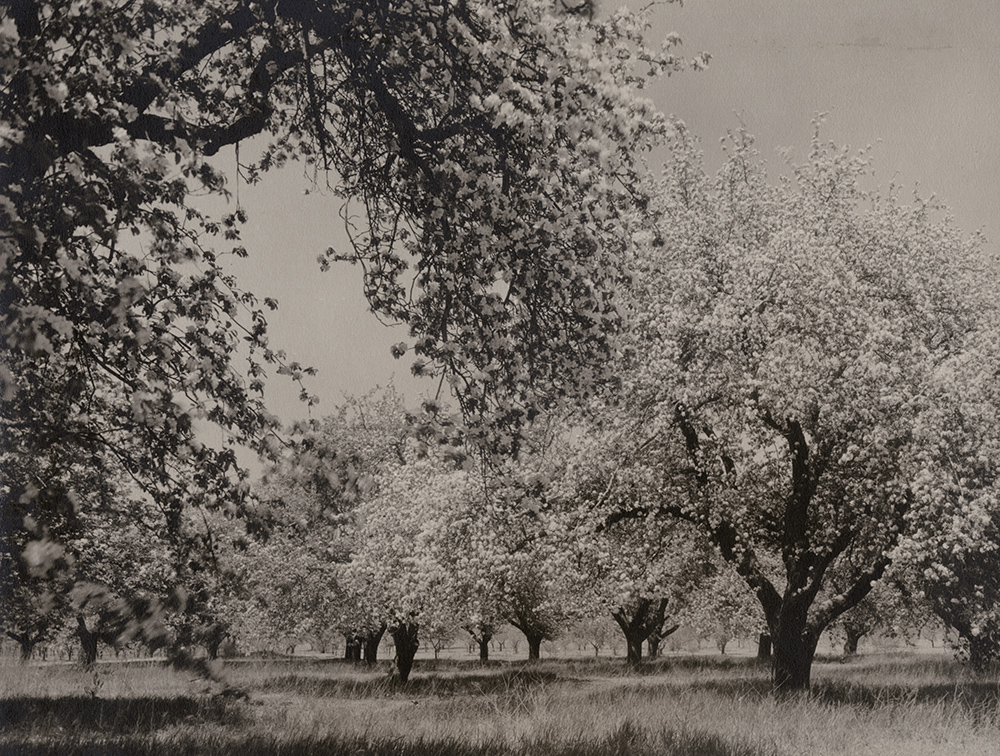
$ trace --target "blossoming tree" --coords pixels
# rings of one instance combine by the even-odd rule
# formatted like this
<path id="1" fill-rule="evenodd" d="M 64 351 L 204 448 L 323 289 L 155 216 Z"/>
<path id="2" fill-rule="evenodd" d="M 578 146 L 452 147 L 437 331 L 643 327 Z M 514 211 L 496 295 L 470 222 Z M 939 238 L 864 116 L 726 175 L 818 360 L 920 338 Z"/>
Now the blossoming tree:
<path id="1" fill-rule="evenodd" d="M 997 265 L 975 237 L 965 241 L 931 201 L 900 202 L 898 190 L 874 191 L 868 153 L 853 154 L 822 142 L 818 127 L 805 163 L 789 164 L 787 175 L 769 181 L 744 132 L 730 139 L 728 158 L 714 181 L 703 173 L 695 144 L 679 124 L 654 211 L 660 215 L 637 266 L 640 290 L 635 302 L 632 353 L 621 365 L 624 387 L 610 421 L 620 428 L 623 450 L 641 470 L 646 498 L 611 518 L 635 517 L 654 509 L 696 524 L 757 595 L 774 641 L 773 682 L 778 690 L 807 688 L 819 633 L 866 596 L 894 558 L 896 549 L 918 535 L 919 523 L 953 522 L 959 537 L 975 542 L 975 525 L 995 504 L 994 449 L 955 443 L 953 421 L 961 415 L 973 424 L 982 413 L 962 411 L 968 376 L 989 365 L 976 337 L 996 316 Z M 943 465 L 944 451 L 967 465 L 982 458 L 986 476 L 957 476 Z"/>
<path id="2" fill-rule="evenodd" d="M 242 177 L 264 181 L 268 170 L 298 159 L 332 184 L 353 219 L 351 246 L 328 254 L 365 268 L 364 293 L 377 313 L 409 324 L 418 371 L 446 373 L 477 436 L 502 451 L 515 447 L 518 424 L 547 404 L 587 392 L 605 377 L 621 321 L 618 303 L 641 154 L 662 132 L 663 121 L 639 91 L 647 76 L 684 65 L 670 50 L 652 51 L 642 44 L 643 19 L 621 12 L 601 21 L 585 13 L 559 13 L 547 0 L 422 0 L 400 3 L 297 0 L 181 0 L 169 3 L 9 1 L 0 3 L 0 368 L 0 420 L 5 456 L 77 449 L 112 456 L 164 512 L 169 537 L 180 540 L 185 507 L 241 507 L 248 488 L 233 445 L 273 452 L 275 424 L 261 402 L 268 370 L 301 378 L 305 370 L 268 344 L 265 311 L 276 303 L 258 300 L 225 272 L 224 256 L 248 254 L 238 241 L 243 210 L 215 218 L 200 210 L 192 195 L 227 196 L 227 181 L 210 157 L 236 145 Z M 5 459 L 2 494 L 34 508 L 38 523 L 54 515 L 26 481 L 11 479 Z M 204 443 L 204 424 L 222 428 L 223 444 Z"/>

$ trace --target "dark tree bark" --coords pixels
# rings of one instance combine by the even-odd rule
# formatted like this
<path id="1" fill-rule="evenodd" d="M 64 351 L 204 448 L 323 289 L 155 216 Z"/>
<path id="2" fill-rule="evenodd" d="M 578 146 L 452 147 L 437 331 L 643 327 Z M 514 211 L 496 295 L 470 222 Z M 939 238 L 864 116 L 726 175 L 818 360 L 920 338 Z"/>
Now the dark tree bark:
<path id="1" fill-rule="evenodd" d="M 820 633 L 809 625 L 806 615 L 808 604 L 804 604 L 795 612 L 781 612 L 773 636 L 772 679 L 775 691 L 781 693 L 808 690 L 810 684 L 811 668 Z"/>
<path id="2" fill-rule="evenodd" d="M 760 660 L 770 659 L 772 652 L 772 644 L 770 634 L 763 632 L 759 634 L 758 642 L 757 659 Z"/>
<path id="3" fill-rule="evenodd" d="M 647 656 L 650 658 L 657 658 L 660 654 L 660 649 L 662 641 L 678 630 L 681 625 L 675 624 L 669 627 L 661 627 L 653 632 L 647 640 Z"/>
<path id="4" fill-rule="evenodd" d="M 77 615 L 77 629 L 76 633 L 81 642 L 81 655 L 80 660 L 85 668 L 90 668 L 96 663 L 97 657 L 99 637 L 97 632 L 90 630 L 87 626 L 85 618 L 81 615 Z"/>
<path id="5" fill-rule="evenodd" d="M 345 643 L 344 660 L 355 662 L 361 661 L 362 645 L 362 638 L 354 633 L 344 633 Z"/>
<path id="6" fill-rule="evenodd" d="M 223 623 L 213 623 L 204 631 L 203 640 L 209 660 L 214 660 L 218 658 L 219 650 L 221 646 L 229 634 L 228 629 Z"/>
<path id="7" fill-rule="evenodd" d="M 866 634 L 856 629 L 849 626 L 845 628 L 845 640 L 843 648 L 845 656 L 857 656 L 859 640 Z"/>
<path id="8" fill-rule="evenodd" d="M 419 626 L 417 622 L 409 620 L 397 622 L 390 630 L 396 648 L 395 673 L 401 683 L 407 682 L 413 666 L 414 658 L 419 646 L 418 632 Z"/>
<path id="9" fill-rule="evenodd" d="M 536 617 L 523 613 L 517 616 L 508 619 L 510 624 L 524 634 L 528 644 L 528 661 L 536 661 L 540 659 L 540 645 L 543 640 L 548 640 L 553 637 L 553 633 L 549 626 L 542 622 L 538 621 Z"/>
<path id="10" fill-rule="evenodd" d="M 526 633 L 526 638 L 528 645 L 528 657 L 529 661 L 536 661 L 540 659 L 540 647 L 541 643 L 544 639 L 543 635 L 539 633 Z"/>
<path id="11" fill-rule="evenodd" d="M 19 657 L 22 662 L 27 662 L 30 658 L 35 647 L 45 635 L 45 628 L 33 630 L 29 629 L 21 633 L 7 630 L 5 635 L 18 642 L 20 649 Z"/>
<path id="12" fill-rule="evenodd" d="M 35 645 L 35 641 L 29 634 L 17 635 L 10 634 L 12 637 L 20 643 L 20 659 L 22 662 L 26 662 L 30 660 Z"/>
<path id="13" fill-rule="evenodd" d="M 489 646 L 493 636 L 494 631 L 492 626 L 485 625 L 481 625 L 477 627 L 468 626 L 464 628 L 478 646 L 479 652 L 479 659 L 481 663 L 489 662 Z"/>
<path id="14" fill-rule="evenodd" d="M 378 660 L 378 649 L 387 627 L 387 623 L 382 623 L 379 627 L 374 630 L 370 631 L 364 636 L 363 647 L 364 660 L 367 666 L 374 666 Z"/>

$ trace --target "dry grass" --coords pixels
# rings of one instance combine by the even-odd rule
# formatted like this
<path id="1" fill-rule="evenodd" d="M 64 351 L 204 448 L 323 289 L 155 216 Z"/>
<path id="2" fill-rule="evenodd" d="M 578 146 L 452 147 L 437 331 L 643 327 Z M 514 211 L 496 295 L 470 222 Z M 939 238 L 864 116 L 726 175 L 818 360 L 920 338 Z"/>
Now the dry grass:
<path id="1" fill-rule="evenodd" d="M 327 754 L 395 754 L 399 756 L 636 755 L 777 756 L 781 754 L 919 755 L 928 754 L 996 755 L 1000 737 L 1000 682 L 997 677 L 976 678 L 945 657 L 878 655 L 847 664 L 817 664 L 812 695 L 777 700 L 768 693 L 767 670 L 750 661 L 678 657 L 647 666 L 641 674 L 627 673 L 618 661 L 582 661 L 478 666 L 453 662 L 420 665 L 408 686 L 393 685 L 383 667 L 373 671 L 340 663 L 270 662 L 231 665 L 229 683 L 248 693 L 248 699 L 225 695 L 222 688 L 154 665 L 99 665 L 96 677 L 72 666 L 8 666 L 0 670 L 0 754 L 231 754 L 235 756 Z"/>

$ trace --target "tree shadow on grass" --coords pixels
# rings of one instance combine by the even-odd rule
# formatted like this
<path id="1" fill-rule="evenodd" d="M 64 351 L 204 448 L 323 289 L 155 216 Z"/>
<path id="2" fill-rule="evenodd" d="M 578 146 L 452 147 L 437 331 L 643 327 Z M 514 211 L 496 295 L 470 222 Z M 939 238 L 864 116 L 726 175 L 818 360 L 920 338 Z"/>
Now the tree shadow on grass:
<path id="1" fill-rule="evenodd" d="M 924 705 L 953 707 L 977 722 L 995 721 L 1000 715 L 1000 687 L 996 680 L 903 684 L 860 682 L 845 680 L 821 680 L 813 683 L 809 691 L 799 694 L 817 703 L 833 706 L 843 706 L 872 711 L 888 707 Z M 625 692 L 632 691 L 648 696 L 671 695 L 680 690 L 705 692 L 736 700 L 760 701 L 775 695 L 769 677 L 743 675 L 714 680 L 688 680 L 683 682 L 671 681 L 666 675 L 660 684 L 649 685 L 637 682 L 634 686 L 619 686 L 611 691 L 596 691 L 587 698 L 597 701 L 607 698 L 609 703 Z"/>
<path id="2" fill-rule="evenodd" d="M 239 709 L 223 698 L 161 697 L 114 698 L 107 699 L 81 696 L 64 696 L 55 698 L 39 697 L 18 697 L 0 701 L 0 734 L 28 730 L 36 732 L 51 732 L 68 730 L 91 731 L 109 734 L 147 732 L 180 723 L 193 724 L 212 722 L 236 725 L 242 718 Z"/>
<path id="3" fill-rule="evenodd" d="M 774 756 L 775 751 L 732 742 L 711 734 L 679 732 L 673 730 L 649 731 L 627 722 L 616 730 L 602 737 L 590 739 L 533 738 L 514 745 L 502 738 L 472 743 L 459 739 L 419 739 L 407 741 L 396 738 L 374 739 L 355 737 L 283 737 L 266 734 L 236 736 L 223 740 L 189 734 L 167 739 L 135 736 L 87 742 L 75 741 L 21 743 L 3 748 L 4 756 L 174 756 L 178 754 L 193 756 L 354 756 L 609 756 L 613 754 L 635 756 Z"/>
<path id="4" fill-rule="evenodd" d="M 995 681 L 965 681 L 957 683 L 895 684 L 873 684 L 831 680 L 815 683 L 810 692 L 811 697 L 824 703 L 849 706 L 870 710 L 888 706 L 936 704 L 950 705 L 976 717 L 996 717 L 1000 711 L 1000 685 Z"/>
<path id="5" fill-rule="evenodd" d="M 348 679 L 305 677 L 290 675 L 273 678 L 254 687 L 261 692 L 277 691 L 290 692 L 316 697 L 375 698 L 398 696 L 412 697 L 486 695 L 505 693 L 513 689 L 533 688 L 557 682 L 564 684 L 573 682 L 572 678 L 567 678 L 553 671 L 531 670 L 510 670 L 502 672 L 454 675 L 424 675 L 411 677 L 405 684 L 390 676 L 382 676 L 371 679 Z"/>

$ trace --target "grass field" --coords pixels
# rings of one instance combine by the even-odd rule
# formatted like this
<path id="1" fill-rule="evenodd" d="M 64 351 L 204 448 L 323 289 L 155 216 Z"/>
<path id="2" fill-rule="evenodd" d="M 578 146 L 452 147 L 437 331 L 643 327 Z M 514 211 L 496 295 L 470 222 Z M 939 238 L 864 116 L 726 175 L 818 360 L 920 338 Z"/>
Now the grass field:
<path id="1" fill-rule="evenodd" d="M 419 661 L 409 684 L 400 688 L 389 680 L 387 663 L 372 671 L 335 661 L 232 662 L 226 670 L 229 688 L 149 663 L 101 664 L 91 673 L 70 665 L 2 665 L 0 672 L 0 754 L 62 755 L 105 754 L 135 755 L 220 754 L 235 756 L 373 755 L 424 756 L 560 756 L 609 754 L 743 756 L 858 754 L 913 756 L 924 754 L 997 755 L 1000 751 L 1000 677 L 974 677 L 947 657 L 922 654 L 875 654 L 844 663 L 832 659 L 814 666 L 812 694 L 777 700 L 768 693 L 768 670 L 749 659 L 674 656 L 647 665 L 640 673 L 626 673 L 620 660 L 544 661 L 533 665 L 505 662 L 486 667 L 455 661 Z"/>

